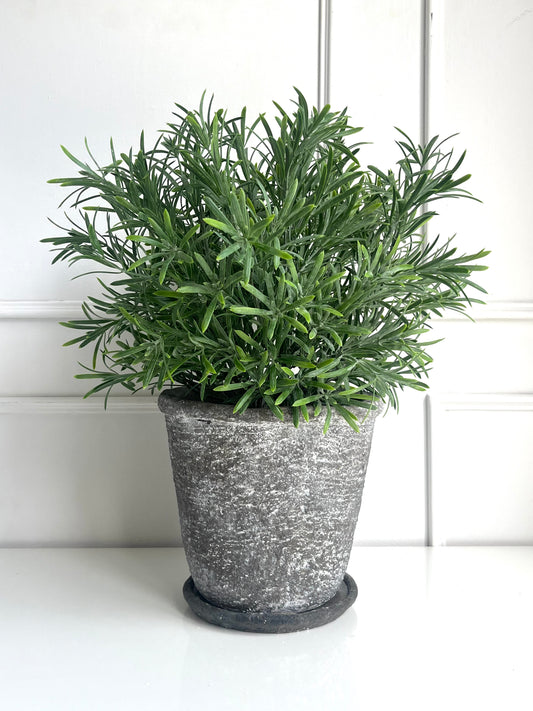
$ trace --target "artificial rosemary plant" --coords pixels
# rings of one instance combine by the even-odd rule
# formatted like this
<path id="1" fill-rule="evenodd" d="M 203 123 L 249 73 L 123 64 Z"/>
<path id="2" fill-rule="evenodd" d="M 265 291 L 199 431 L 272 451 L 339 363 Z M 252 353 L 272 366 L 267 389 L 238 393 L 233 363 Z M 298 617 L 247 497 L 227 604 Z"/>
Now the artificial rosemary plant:
<path id="1" fill-rule="evenodd" d="M 357 428 L 350 406 L 371 407 L 379 400 L 397 406 L 397 388 L 427 388 L 422 380 L 431 361 L 424 339 L 431 317 L 449 309 L 462 311 L 475 300 L 464 293 L 467 286 L 484 291 L 470 279 L 471 272 L 486 268 L 476 262 L 488 252 L 458 256 L 450 241 L 425 242 L 421 227 L 436 214 L 428 206 L 437 199 L 470 196 L 461 186 L 470 176 L 457 174 L 465 154 L 454 162 L 445 142 L 433 137 L 426 146 L 418 146 L 401 131 L 397 143 L 401 156 L 394 170 L 362 169 L 357 156 L 361 144 L 350 140 L 360 129 L 349 126 L 346 111 L 310 110 L 303 95 L 298 91 L 295 111 L 291 114 L 278 105 L 275 128 L 261 115 L 249 124 L 245 108 L 236 119 L 201 102 L 198 112 L 180 106 L 154 146 L 148 149 L 141 134 L 140 150 L 117 156 L 111 141 L 111 164 L 84 163 L 62 148 L 79 169 L 76 177 L 51 180 L 74 190 L 69 196 L 74 213 L 60 235 L 43 240 L 56 246 L 56 260 L 97 262 L 100 270 L 117 276 L 100 282 L 102 295 L 89 297 L 83 306 L 84 317 L 64 324 L 83 333 L 65 345 L 94 346 L 92 366 L 76 377 L 99 380 L 87 395 L 121 384 L 132 391 L 181 384 L 203 400 L 232 403 L 237 414 L 256 406 L 267 406 L 280 420 L 289 407 L 295 424 L 326 408 L 326 431 L 334 408 Z"/>

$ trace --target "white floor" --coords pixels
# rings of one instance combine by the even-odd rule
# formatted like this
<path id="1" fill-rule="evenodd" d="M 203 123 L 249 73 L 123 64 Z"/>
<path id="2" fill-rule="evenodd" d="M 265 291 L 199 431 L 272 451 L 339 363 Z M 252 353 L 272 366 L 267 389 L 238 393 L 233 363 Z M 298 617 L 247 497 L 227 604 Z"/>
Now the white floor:
<path id="1" fill-rule="evenodd" d="M 533 710 L 533 547 L 472 548 L 354 548 L 349 568 L 361 591 L 355 605 L 338 620 L 322 628 L 284 635 L 248 634 L 213 627 L 192 616 L 181 596 L 181 586 L 188 574 L 182 549 L 0 549 L 0 708 L 12 711 L 171 711 L 179 709 L 249 711 L 284 710 L 439 711 Z"/>

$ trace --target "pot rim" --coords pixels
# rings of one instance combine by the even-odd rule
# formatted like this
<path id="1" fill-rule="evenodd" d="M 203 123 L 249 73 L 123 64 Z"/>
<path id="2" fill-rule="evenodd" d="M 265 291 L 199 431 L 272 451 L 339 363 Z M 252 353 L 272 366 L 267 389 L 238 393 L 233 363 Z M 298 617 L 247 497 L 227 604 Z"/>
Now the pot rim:
<path id="1" fill-rule="evenodd" d="M 285 417 L 284 421 L 279 420 L 268 407 L 258 408 L 248 408 L 243 414 L 233 414 L 233 404 L 213 403 L 204 401 L 187 399 L 188 390 L 184 387 L 163 389 L 158 398 L 158 406 L 161 412 L 167 416 L 176 417 L 183 419 L 215 420 L 223 423 L 239 425 L 246 424 L 259 426 L 276 424 L 281 427 L 289 425 L 293 426 L 291 409 L 286 407 L 280 408 Z M 366 422 L 374 420 L 383 410 L 383 404 L 379 400 L 375 405 L 374 409 L 358 407 L 347 407 L 354 414 L 362 426 Z M 299 426 L 323 426 L 326 415 L 325 409 L 317 416 L 310 417 L 309 423 L 302 419 Z"/>

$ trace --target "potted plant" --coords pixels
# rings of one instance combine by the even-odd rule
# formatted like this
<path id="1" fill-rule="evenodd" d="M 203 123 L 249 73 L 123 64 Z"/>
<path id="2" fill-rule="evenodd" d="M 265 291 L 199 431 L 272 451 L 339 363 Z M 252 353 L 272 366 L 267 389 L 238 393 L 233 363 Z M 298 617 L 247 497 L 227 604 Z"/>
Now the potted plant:
<path id="1" fill-rule="evenodd" d="M 436 214 L 429 206 L 438 199 L 471 196 L 461 186 L 470 177 L 457 175 L 465 154 L 454 161 L 452 151 L 436 137 L 420 147 L 400 131 L 399 160 L 394 170 L 362 169 L 357 155 L 361 145 L 351 140 L 360 129 L 350 126 L 346 112 L 310 109 L 299 90 L 292 114 L 277 104 L 276 128 L 262 114 L 249 123 L 245 108 L 236 118 L 202 103 L 196 112 L 178 105 L 174 118 L 151 148 L 141 135 L 139 151 L 117 154 L 111 141 L 111 163 L 83 162 L 62 148 L 79 170 L 75 177 L 50 180 L 72 189 L 69 222 L 60 235 L 43 240 L 55 246 L 57 260 L 88 260 L 113 278 L 98 279 L 102 292 L 83 303 L 84 318 L 63 324 L 82 333 L 65 345 L 93 346 L 92 363 L 80 377 L 98 381 L 87 396 L 121 385 L 130 390 L 162 391 L 158 403 L 165 414 L 185 548 L 192 575 L 183 589 L 193 611 L 213 623 L 240 629 L 278 632 L 311 627 L 334 619 L 352 603 L 358 590 L 346 570 L 360 503 L 375 416 L 383 403 L 396 408 L 399 388 L 426 389 L 423 380 L 431 360 L 425 338 L 431 319 L 447 309 L 462 311 L 475 300 L 465 293 L 467 286 L 483 291 L 470 277 L 487 251 L 460 256 L 450 240 L 426 242 L 422 226 Z"/>

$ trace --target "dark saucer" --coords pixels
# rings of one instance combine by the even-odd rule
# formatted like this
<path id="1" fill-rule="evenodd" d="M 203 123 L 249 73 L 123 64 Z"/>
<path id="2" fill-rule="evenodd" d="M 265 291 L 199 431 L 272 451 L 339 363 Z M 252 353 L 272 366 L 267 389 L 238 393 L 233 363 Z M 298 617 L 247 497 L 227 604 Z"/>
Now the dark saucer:
<path id="1" fill-rule="evenodd" d="M 285 612 L 281 611 L 267 612 L 241 612 L 217 606 L 209 602 L 197 591 L 191 576 L 185 583 L 183 589 L 184 597 L 192 611 L 206 622 L 226 628 L 249 632 L 268 633 L 285 633 L 309 629 L 323 625 L 334 620 L 344 613 L 356 600 L 358 592 L 357 585 L 350 575 L 346 574 L 335 596 L 319 607 L 310 610 L 299 612 Z"/>

